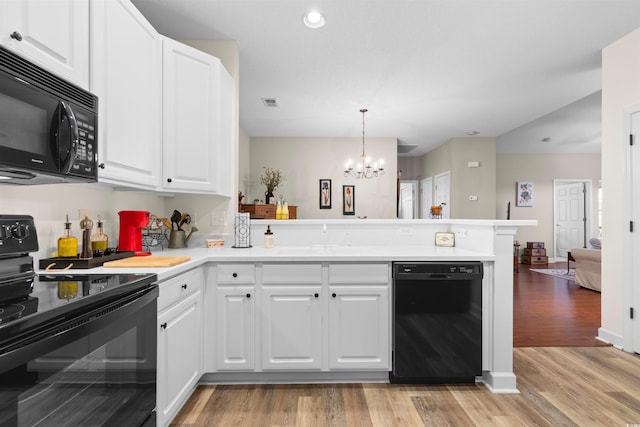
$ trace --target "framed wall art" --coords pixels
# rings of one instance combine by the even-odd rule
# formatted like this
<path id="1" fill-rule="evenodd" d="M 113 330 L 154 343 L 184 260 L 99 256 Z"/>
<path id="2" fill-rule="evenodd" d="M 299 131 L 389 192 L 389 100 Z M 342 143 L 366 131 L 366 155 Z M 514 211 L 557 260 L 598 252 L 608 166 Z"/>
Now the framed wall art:
<path id="1" fill-rule="evenodd" d="M 319 209 L 331 209 L 332 205 L 332 194 L 331 179 L 319 179 Z"/>
<path id="2" fill-rule="evenodd" d="M 529 207 L 533 206 L 534 198 L 534 186 L 533 182 L 517 182 L 517 206 L 524 207 Z"/>
<path id="3" fill-rule="evenodd" d="M 343 185 L 343 215 L 355 215 L 355 185 Z"/>

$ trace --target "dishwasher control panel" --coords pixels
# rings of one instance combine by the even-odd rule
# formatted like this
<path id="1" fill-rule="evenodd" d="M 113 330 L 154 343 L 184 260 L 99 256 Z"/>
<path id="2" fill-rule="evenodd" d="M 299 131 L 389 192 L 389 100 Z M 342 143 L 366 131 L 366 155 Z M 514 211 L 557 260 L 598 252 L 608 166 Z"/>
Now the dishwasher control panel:
<path id="1" fill-rule="evenodd" d="M 393 273 L 395 278 L 396 275 L 427 275 L 435 274 L 478 275 L 482 276 L 483 272 L 482 263 L 478 262 L 445 262 L 437 261 L 439 262 L 394 263 Z"/>

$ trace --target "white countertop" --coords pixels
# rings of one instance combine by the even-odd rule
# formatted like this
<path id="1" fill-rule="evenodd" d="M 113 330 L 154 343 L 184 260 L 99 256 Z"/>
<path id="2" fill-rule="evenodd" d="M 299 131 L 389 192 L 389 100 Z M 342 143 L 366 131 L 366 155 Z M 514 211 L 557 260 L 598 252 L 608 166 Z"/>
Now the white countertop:
<path id="1" fill-rule="evenodd" d="M 254 247 L 241 249 L 226 247 L 174 249 L 168 249 L 152 253 L 158 256 L 188 256 L 192 260 L 172 267 L 109 268 L 99 267 L 88 269 L 74 269 L 63 271 L 53 271 L 46 274 L 112 274 L 135 273 L 156 273 L 160 281 L 164 280 L 208 262 L 348 262 L 441 261 L 494 261 L 495 257 L 493 253 L 473 251 L 455 247 L 417 246 L 408 245 L 402 246 L 277 246 L 273 248 Z M 45 270 L 38 270 L 38 274 L 44 274 Z"/>

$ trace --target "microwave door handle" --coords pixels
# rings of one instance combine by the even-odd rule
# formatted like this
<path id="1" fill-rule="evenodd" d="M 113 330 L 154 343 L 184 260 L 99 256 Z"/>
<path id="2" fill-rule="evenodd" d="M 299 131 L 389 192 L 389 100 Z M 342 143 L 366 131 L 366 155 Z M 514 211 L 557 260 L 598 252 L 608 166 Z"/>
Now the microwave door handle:
<path id="1" fill-rule="evenodd" d="M 69 154 L 62 169 L 62 174 L 68 174 L 72 167 L 76 157 L 79 143 L 79 132 L 77 122 L 74 113 L 70 106 L 63 101 L 60 101 L 61 115 L 60 126 L 65 115 L 68 120 L 69 124 L 71 139 L 70 141 Z"/>

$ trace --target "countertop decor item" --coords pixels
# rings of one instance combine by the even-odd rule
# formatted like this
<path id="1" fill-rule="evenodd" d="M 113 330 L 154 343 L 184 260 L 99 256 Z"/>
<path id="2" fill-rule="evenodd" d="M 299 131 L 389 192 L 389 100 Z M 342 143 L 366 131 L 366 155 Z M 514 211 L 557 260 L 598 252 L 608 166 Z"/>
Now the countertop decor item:
<path id="1" fill-rule="evenodd" d="M 235 213 L 235 222 L 234 226 L 235 234 L 235 239 L 234 243 L 233 248 L 251 248 L 251 223 L 250 214 L 246 212 Z"/>
<path id="2" fill-rule="evenodd" d="M 383 159 L 380 159 L 378 162 L 371 165 L 371 158 L 366 155 L 365 150 L 365 113 L 369 111 L 363 108 L 359 111 L 362 113 L 362 152 L 360 156 L 360 160 L 357 164 L 355 172 L 354 169 L 354 165 L 351 159 L 348 160 L 345 166 L 344 175 L 346 177 L 350 176 L 356 179 L 362 179 L 360 178 L 370 179 L 384 174 Z"/>
<path id="3" fill-rule="evenodd" d="M 266 186 L 265 199 L 267 204 L 271 204 L 275 203 L 275 198 L 273 193 L 278 187 L 285 179 L 280 170 L 266 167 L 263 167 L 264 171 L 263 175 L 259 178 L 260 183 Z"/>

